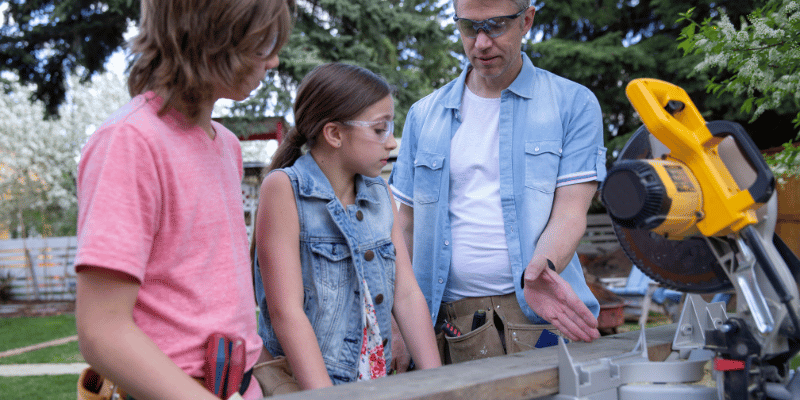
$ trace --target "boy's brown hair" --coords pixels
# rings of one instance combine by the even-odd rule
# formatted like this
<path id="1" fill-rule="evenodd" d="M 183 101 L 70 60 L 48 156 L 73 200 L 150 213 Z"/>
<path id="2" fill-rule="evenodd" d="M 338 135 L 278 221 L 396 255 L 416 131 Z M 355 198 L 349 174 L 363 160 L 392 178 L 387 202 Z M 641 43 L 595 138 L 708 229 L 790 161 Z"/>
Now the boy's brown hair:
<path id="1" fill-rule="evenodd" d="M 130 46 L 135 58 L 130 70 L 127 86 L 132 97 L 150 90 L 159 90 L 166 97 L 158 115 L 164 115 L 168 109 L 180 104 L 190 120 L 196 119 L 200 111 L 197 104 L 209 100 L 213 95 L 213 83 L 218 82 L 234 88 L 242 83 L 242 78 L 254 69 L 256 53 L 268 50 L 267 58 L 274 57 L 287 42 L 293 25 L 294 0 L 141 0 L 141 15 L 138 35 Z"/>

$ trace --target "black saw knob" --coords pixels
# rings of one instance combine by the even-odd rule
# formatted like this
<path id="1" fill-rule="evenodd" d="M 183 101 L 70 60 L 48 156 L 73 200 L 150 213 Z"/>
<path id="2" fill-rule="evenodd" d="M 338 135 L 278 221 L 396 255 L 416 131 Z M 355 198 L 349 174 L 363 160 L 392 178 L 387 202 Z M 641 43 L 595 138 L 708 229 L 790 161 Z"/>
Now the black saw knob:
<path id="1" fill-rule="evenodd" d="M 606 178 L 601 187 L 601 199 L 613 221 L 623 227 L 631 229 L 653 229 L 662 224 L 668 214 L 671 204 L 671 200 L 663 183 L 655 169 L 650 163 L 644 160 L 618 160 L 609 171 Z"/>

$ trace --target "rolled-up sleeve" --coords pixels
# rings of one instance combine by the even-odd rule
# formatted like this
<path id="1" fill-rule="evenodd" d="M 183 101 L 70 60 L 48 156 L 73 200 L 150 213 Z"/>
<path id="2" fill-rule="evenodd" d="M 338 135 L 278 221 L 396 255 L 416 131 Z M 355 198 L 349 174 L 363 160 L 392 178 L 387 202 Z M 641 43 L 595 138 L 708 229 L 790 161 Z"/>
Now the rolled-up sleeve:
<path id="1" fill-rule="evenodd" d="M 560 163 L 556 187 L 592 181 L 602 181 L 606 175 L 606 149 L 603 144 L 603 132 L 601 108 L 594 94 L 586 88 L 582 88 L 573 99 L 572 112 L 567 122 L 561 162 Z"/>
<path id="2" fill-rule="evenodd" d="M 392 168 L 392 171 L 388 182 L 394 196 L 401 203 L 413 207 L 414 203 L 413 199 L 414 193 L 414 163 L 417 145 L 415 133 L 415 107 L 412 106 L 407 116 L 404 126 L 398 157 Z"/>

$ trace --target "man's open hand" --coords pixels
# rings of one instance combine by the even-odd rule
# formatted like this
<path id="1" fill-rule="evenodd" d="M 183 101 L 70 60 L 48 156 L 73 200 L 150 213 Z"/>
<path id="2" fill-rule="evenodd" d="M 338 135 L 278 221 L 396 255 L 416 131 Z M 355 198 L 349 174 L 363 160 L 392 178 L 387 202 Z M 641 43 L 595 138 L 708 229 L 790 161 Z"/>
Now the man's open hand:
<path id="1" fill-rule="evenodd" d="M 600 336 L 597 326 L 597 321 L 588 308 L 580 299 L 571 287 L 559 274 L 543 265 L 536 266 L 530 263 L 524 273 L 524 296 L 528 304 L 536 314 L 556 327 L 564 336 L 573 341 L 579 340 L 590 342 Z"/>

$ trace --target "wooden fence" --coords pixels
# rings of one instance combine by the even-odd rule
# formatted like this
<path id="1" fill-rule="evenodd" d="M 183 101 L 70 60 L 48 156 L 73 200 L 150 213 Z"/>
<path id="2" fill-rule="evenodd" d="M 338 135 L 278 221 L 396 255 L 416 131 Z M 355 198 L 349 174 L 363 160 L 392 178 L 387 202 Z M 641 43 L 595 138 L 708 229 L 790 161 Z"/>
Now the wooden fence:
<path id="1" fill-rule="evenodd" d="M 11 276 L 12 295 L 15 300 L 75 300 L 76 278 L 74 266 L 74 258 L 76 250 L 77 237 L 49 237 L 6 240 L 0 241 L 0 277 Z"/>
<path id="2" fill-rule="evenodd" d="M 800 256 L 800 177 L 795 177 L 782 182 L 777 186 L 778 196 L 778 217 L 777 221 L 776 232 L 784 241 L 796 255 Z"/>

